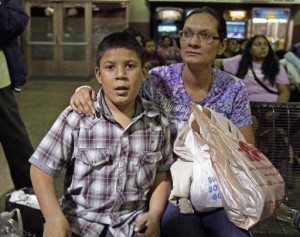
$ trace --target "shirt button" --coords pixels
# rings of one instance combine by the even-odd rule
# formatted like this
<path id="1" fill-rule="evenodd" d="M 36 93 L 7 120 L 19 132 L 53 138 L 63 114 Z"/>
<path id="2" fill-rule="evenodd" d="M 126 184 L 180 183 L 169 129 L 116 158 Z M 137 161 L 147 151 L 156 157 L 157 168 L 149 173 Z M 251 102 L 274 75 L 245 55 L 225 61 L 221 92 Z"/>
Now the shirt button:
<path id="1" fill-rule="evenodd" d="M 111 213 L 111 218 L 114 219 L 118 217 L 118 213 L 114 212 Z"/>
<path id="2" fill-rule="evenodd" d="M 155 147 L 155 141 L 153 140 L 151 140 L 151 148 L 154 149 Z"/>
<path id="3" fill-rule="evenodd" d="M 117 187 L 117 192 L 122 192 L 123 191 L 122 187 Z"/>

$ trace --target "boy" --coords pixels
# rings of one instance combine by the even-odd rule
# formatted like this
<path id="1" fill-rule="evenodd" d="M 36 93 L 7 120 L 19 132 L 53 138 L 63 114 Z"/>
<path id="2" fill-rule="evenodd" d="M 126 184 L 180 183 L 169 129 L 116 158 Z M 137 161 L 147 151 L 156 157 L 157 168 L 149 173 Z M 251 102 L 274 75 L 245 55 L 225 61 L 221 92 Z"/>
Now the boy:
<path id="1" fill-rule="evenodd" d="M 102 87 L 98 93 L 97 106 L 97 115 L 95 119 L 79 115 L 68 107 L 62 113 L 36 150 L 30 159 L 33 186 L 41 207 L 45 220 L 44 236 L 73 236 L 90 236 L 102 236 L 128 237 L 135 236 L 160 236 L 160 218 L 163 213 L 170 191 L 169 169 L 172 162 L 172 148 L 170 144 L 170 136 L 169 123 L 166 117 L 155 108 L 152 103 L 142 100 L 138 95 L 142 81 L 146 78 L 147 71 L 145 65 L 143 49 L 133 37 L 126 33 L 115 33 L 106 37 L 98 46 L 96 62 L 95 75 Z M 60 205 L 55 195 L 54 180 L 63 168 L 66 168 L 65 188 L 63 197 Z"/>

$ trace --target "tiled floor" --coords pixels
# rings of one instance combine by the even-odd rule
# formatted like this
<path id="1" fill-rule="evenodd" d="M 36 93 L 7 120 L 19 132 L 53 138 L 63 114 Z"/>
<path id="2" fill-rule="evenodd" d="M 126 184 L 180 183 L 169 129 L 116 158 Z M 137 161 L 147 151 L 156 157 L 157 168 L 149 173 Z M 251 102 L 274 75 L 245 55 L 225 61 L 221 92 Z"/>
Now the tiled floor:
<path id="1" fill-rule="evenodd" d="M 53 123 L 59 114 L 69 103 L 70 97 L 79 85 L 87 84 L 97 88 L 97 83 L 94 78 L 89 80 L 64 78 L 55 79 L 47 78 L 49 79 L 36 78 L 28 81 L 20 94 L 16 94 L 16 98 L 19 104 L 21 114 L 27 127 L 31 139 L 35 148 Z M 298 232 L 288 224 L 279 222 L 274 218 L 270 218 L 258 224 L 251 230 L 253 237 L 289 237 L 300 236 L 300 232 Z M 11 181 L 8 174 L 5 160 L 0 146 L 0 165 L 1 169 L 0 176 L 0 211 L 3 211 L 4 201 L 4 194 L 12 189 Z M 288 194 L 290 206 L 297 209 L 300 209 L 300 167 L 293 167 L 293 187 L 290 189 Z M 58 192 L 61 192 L 62 188 L 62 176 L 58 180 Z"/>

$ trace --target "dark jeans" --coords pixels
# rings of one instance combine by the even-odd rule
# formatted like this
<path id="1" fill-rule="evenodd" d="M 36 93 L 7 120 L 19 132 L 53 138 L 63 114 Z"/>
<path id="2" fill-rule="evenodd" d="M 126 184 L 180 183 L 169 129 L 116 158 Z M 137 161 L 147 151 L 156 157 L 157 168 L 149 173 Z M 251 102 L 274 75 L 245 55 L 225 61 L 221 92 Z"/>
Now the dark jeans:
<path id="1" fill-rule="evenodd" d="M 20 116 L 17 103 L 14 97 L 13 92 L 10 86 L 0 89 L 0 140 L 9 166 L 11 177 L 16 190 L 25 187 L 32 187 L 29 170 L 30 168 L 30 164 L 28 160 L 34 151 L 24 124 Z"/>
<path id="2" fill-rule="evenodd" d="M 229 220 L 224 209 L 220 208 L 214 211 L 205 213 L 185 214 L 180 213 L 179 209 L 169 202 L 162 219 L 162 237 L 227 237 L 249 237 L 250 235 L 248 231 L 241 229 L 237 227 L 231 222 Z"/>

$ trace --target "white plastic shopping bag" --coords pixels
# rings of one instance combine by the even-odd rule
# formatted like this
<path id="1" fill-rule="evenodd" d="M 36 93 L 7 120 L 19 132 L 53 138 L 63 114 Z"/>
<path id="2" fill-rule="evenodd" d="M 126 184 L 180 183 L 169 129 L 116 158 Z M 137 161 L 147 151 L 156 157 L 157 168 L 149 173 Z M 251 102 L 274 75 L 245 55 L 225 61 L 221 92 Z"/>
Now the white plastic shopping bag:
<path id="1" fill-rule="evenodd" d="M 193 157 L 193 180 L 191 184 L 190 193 L 190 198 L 193 206 L 195 210 L 199 212 L 203 212 L 210 211 L 222 206 L 222 202 L 214 169 L 213 169 L 209 152 L 209 148 L 207 144 L 201 145 L 195 137 L 196 133 L 195 134 L 191 128 L 186 136 L 185 145 L 190 151 Z"/>

